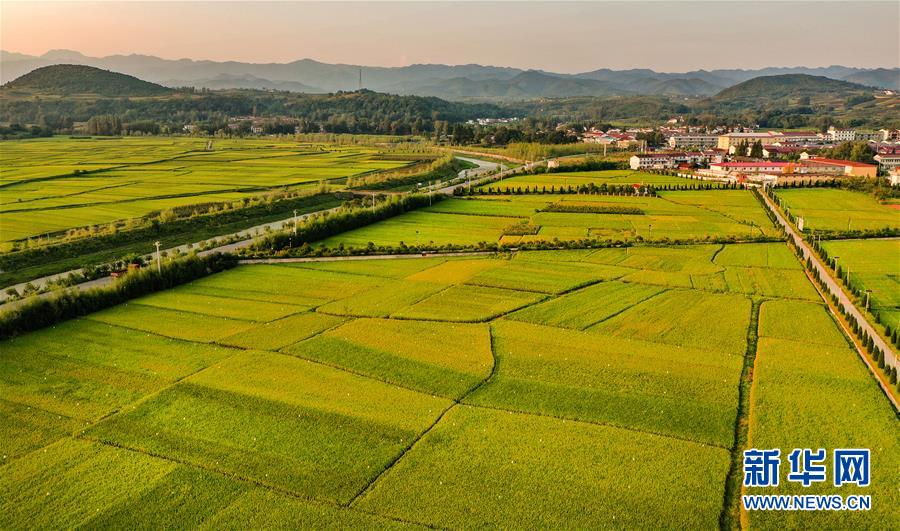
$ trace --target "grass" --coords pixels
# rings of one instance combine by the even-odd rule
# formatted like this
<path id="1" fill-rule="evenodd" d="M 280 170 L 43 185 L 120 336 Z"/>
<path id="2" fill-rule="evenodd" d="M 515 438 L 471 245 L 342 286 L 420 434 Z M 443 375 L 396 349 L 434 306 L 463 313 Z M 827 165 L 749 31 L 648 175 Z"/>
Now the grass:
<path id="1" fill-rule="evenodd" d="M 720 515 L 737 426 L 748 423 L 751 447 L 864 447 L 873 449 L 874 509 L 867 521 L 858 515 L 750 514 L 749 527 L 891 527 L 899 500 L 887 471 L 897 469 L 896 416 L 821 304 L 808 294 L 812 287 L 783 243 L 764 244 L 653 246 L 525 252 L 509 256 L 350 261 L 242 266 L 187 285 L 0 343 L 0 527 L 382 528 L 409 523 L 433 527 L 715 528 Z M 749 338 L 751 301 L 760 307 L 759 351 L 744 417 L 738 418 L 740 381 Z"/>
<path id="2" fill-rule="evenodd" d="M 4 169 L 0 183 L 7 199 L 0 203 L 0 223 L 4 227 L 2 240 L 6 242 L 58 231 L 138 217 L 169 208 L 219 201 L 234 201 L 286 186 L 313 186 L 320 180 L 337 180 L 377 170 L 387 170 L 405 166 L 408 162 L 378 155 L 378 149 L 358 146 L 329 146 L 263 139 L 218 139 L 213 142 L 213 151 L 206 152 L 207 139 L 193 138 L 127 138 L 76 140 L 60 138 L 6 142 L 0 161 Z"/>
<path id="3" fill-rule="evenodd" d="M 728 459 L 726 450 L 609 427 L 586 425 L 539 417 L 463 407 L 451 410 L 437 427 L 429 433 L 354 506 L 441 527 L 517 527 L 538 528 L 564 526 L 574 528 L 618 527 L 629 528 L 710 528 L 716 525 Z M 665 487 L 674 483 L 684 485 L 683 490 Z M 655 478 L 648 489 L 646 478 Z"/>
<path id="4" fill-rule="evenodd" d="M 49 447 L 46 452 L 36 452 L 6 468 L 0 479 L 0 524 L 5 528 L 41 527 L 138 528 L 166 528 L 184 526 L 209 529 L 238 528 L 333 527 L 364 529 L 398 526 L 395 522 L 355 511 L 305 501 L 268 490 L 221 475 L 135 452 L 78 439 L 71 439 Z"/>
<path id="5" fill-rule="evenodd" d="M 489 375 L 493 362 L 487 325 L 373 319 L 357 319 L 309 340 L 283 350 L 287 353 L 346 368 L 386 381 L 434 394 L 457 398 Z"/>
<path id="6" fill-rule="evenodd" d="M 879 203 L 871 194 L 847 190 L 824 188 L 805 188 L 777 190 L 777 196 L 784 201 L 784 206 L 795 216 L 804 218 L 805 230 L 843 231 L 848 230 L 869 230 L 900 227 L 900 215 L 897 210 L 886 204 Z"/>
<path id="7" fill-rule="evenodd" d="M 535 241 L 572 240 L 587 238 L 610 239 L 640 238 L 647 239 L 698 239 L 727 236 L 742 237 L 776 234 L 776 230 L 758 202 L 748 190 L 713 190 L 689 192 L 663 192 L 657 197 L 581 195 L 504 195 L 446 199 L 431 207 L 411 212 L 324 240 L 321 245 L 329 247 L 364 247 L 368 244 L 397 246 L 402 242 L 407 245 L 424 244 L 471 244 L 501 241 L 510 243 Z M 635 209 L 644 214 L 561 212 L 542 211 L 554 203 L 564 210 L 570 207 L 606 210 Z M 505 229 L 522 222 L 539 227 L 537 234 L 502 239 Z"/>
<path id="8" fill-rule="evenodd" d="M 580 420 L 600 422 L 727 447 L 731 441 L 737 398 L 736 385 L 740 370 L 740 358 L 729 354 L 660 344 L 516 322 L 499 322 L 494 325 L 495 345 L 498 361 L 497 375 L 466 400 L 477 404 Z"/>
<path id="9" fill-rule="evenodd" d="M 36 421 L 45 416 L 49 427 L 57 420 L 73 419 L 94 420 L 168 384 L 233 354 L 230 349 L 187 342 L 151 335 L 136 330 L 112 326 L 91 320 L 75 320 L 5 342 L 0 353 L 0 395 L 16 404 L 48 412 L 50 417 L 36 413 Z"/>
<path id="10" fill-rule="evenodd" d="M 540 300 L 544 297 L 540 294 L 477 286 L 453 286 L 408 307 L 395 312 L 392 316 L 397 318 L 467 322 L 483 322 Z"/>
<path id="11" fill-rule="evenodd" d="M 839 240 L 823 242 L 823 246 L 831 257 L 839 256 L 839 265 L 845 270 L 850 269 L 852 284 L 864 290 L 872 290 L 870 297 L 870 308 L 877 312 L 883 312 L 887 315 L 900 311 L 900 277 L 897 266 L 900 256 L 900 239 L 889 240 Z M 900 320 L 882 320 L 896 328 Z"/>
<path id="12" fill-rule="evenodd" d="M 510 315 L 510 319 L 537 324 L 582 330 L 610 317 L 662 292 L 662 288 L 652 286 L 614 282 L 602 282 L 549 301 L 526 308 Z"/>
<path id="13" fill-rule="evenodd" d="M 746 335 L 751 307 L 750 300 L 744 296 L 732 294 L 712 294 L 689 290 L 670 290 L 650 300 L 646 300 L 611 318 L 589 328 L 589 331 L 619 337 L 651 341 L 692 348 L 708 349 L 730 354 L 742 354 L 746 348 Z"/>
<path id="14" fill-rule="evenodd" d="M 553 186 L 557 189 L 571 186 L 575 188 L 580 186 L 594 184 L 598 186 L 604 184 L 621 186 L 633 184 L 662 185 L 688 185 L 696 183 L 684 178 L 626 170 L 606 170 L 602 171 L 591 171 L 548 173 L 533 175 L 516 176 L 483 186 L 482 189 L 506 190 L 529 187 L 545 188 L 549 191 Z"/>
<path id="15" fill-rule="evenodd" d="M 423 395 L 288 356 L 246 351 L 87 431 L 87 437 L 251 478 L 262 484 L 276 486 L 307 497 L 345 503 L 404 448 L 410 440 L 432 423 L 449 403 L 445 400 Z"/>
<path id="16" fill-rule="evenodd" d="M 828 480 L 806 488 L 783 479 L 779 487 L 765 490 L 765 494 L 866 494 L 872 496 L 872 510 L 861 512 L 755 512 L 741 515 L 751 527 L 770 528 L 790 528 L 798 526 L 824 528 L 886 528 L 896 521 L 900 498 L 892 472 L 900 468 L 900 448 L 896 434 L 896 412 L 874 383 L 868 370 L 843 338 L 822 305 L 768 301 L 762 304 L 759 349 L 755 366 L 749 432 L 750 448 L 781 448 L 783 456 L 794 448 L 826 449 Z M 833 487 L 831 453 L 834 448 L 867 448 L 871 450 L 872 484 L 865 488 L 851 486 Z M 759 490 L 746 488 L 746 492 L 752 494 Z"/>

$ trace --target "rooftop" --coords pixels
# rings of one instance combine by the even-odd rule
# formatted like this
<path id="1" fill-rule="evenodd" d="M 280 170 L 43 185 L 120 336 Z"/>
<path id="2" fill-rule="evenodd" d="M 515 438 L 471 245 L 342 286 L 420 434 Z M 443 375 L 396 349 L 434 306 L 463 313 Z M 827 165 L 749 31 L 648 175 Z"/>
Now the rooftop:
<path id="1" fill-rule="evenodd" d="M 810 162 L 854 167 L 867 168 L 874 168 L 877 166 L 874 165 L 852 161 L 845 160 L 831 159 L 820 157 L 811 157 L 807 160 Z"/>

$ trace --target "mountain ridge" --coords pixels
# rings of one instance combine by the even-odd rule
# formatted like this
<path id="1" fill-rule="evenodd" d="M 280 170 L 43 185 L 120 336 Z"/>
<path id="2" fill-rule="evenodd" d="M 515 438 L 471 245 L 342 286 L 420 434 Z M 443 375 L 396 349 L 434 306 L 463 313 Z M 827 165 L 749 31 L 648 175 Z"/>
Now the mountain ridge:
<path id="1" fill-rule="evenodd" d="M 900 90 L 900 68 L 863 69 L 836 65 L 825 67 L 773 67 L 754 70 L 738 69 L 697 70 L 678 73 L 656 71 L 644 68 L 617 70 L 602 68 L 582 73 L 568 74 L 471 63 L 463 65 L 415 64 L 399 67 L 366 66 L 345 64 L 330 64 L 307 58 L 284 63 L 253 63 L 186 59 L 167 59 L 139 54 L 92 57 L 70 50 L 52 50 L 38 57 L 6 51 L 0 52 L 0 82 L 5 83 L 39 67 L 62 61 L 116 71 L 170 87 L 189 86 L 223 89 L 228 88 L 253 88 L 325 93 L 358 89 L 362 72 L 362 87 L 381 92 L 439 97 L 458 100 L 473 99 L 514 99 L 546 97 L 633 95 L 658 95 L 696 97 L 710 97 L 727 88 L 756 77 L 790 74 L 803 74 L 856 82 L 872 87 Z"/>

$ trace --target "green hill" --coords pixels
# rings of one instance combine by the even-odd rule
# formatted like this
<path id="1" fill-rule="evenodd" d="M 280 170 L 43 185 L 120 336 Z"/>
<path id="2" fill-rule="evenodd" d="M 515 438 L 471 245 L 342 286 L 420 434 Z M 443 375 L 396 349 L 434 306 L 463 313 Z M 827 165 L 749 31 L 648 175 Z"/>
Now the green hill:
<path id="1" fill-rule="evenodd" d="M 808 97 L 849 96 L 859 94 L 867 94 L 871 92 L 870 88 L 853 83 L 831 79 L 826 77 L 801 74 L 785 74 L 787 75 L 764 76 L 751 79 L 723 90 L 713 98 L 719 101 L 728 101 L 758 99 L 770 100 L 788 97 Z"/>
<path id="2" fill-rule="evenodd" d="M 83 65 L 62 64 L 43 67 L 34 70 L 2 86 L 3 92 L 20 92 L 66 96 L 85 94 L 113 97 L 124 96 L 156 96 L 171 93 L 171 89 L 128 75 Z"/>

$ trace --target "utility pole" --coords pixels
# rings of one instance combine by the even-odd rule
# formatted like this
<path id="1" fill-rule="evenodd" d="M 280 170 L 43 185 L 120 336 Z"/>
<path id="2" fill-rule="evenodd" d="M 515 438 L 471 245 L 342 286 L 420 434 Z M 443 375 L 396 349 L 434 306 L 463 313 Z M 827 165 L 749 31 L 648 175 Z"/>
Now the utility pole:
<path id="1" fill-rule="evenodd" d="M 160 241 L 155 241 L 157 265 L 158 273 L 162 274 L 161 273 L 161 264 L 160 245 L 161 245 Z"/>
<path id="2" fill-rule="evenodd" d="M 652 240 L 652 224 L 650 224 L 648 225 L 649 235 L 649 239 Z"/>
<path id="3" fill-rule="evenodd" d="M 297 211 L 295 208 L 293 211 L 293 235 L 296 236 L 297 234 L 297 223 L 298 225 L 297 216 Z"/>
<path id="4" fill-rule="evenodd" d="M 870 298 L 871 289 L 867 289 L 865 293 L 866 293 L 865 307 L 865 311 L 868 312 L 869 308 Z"/>

